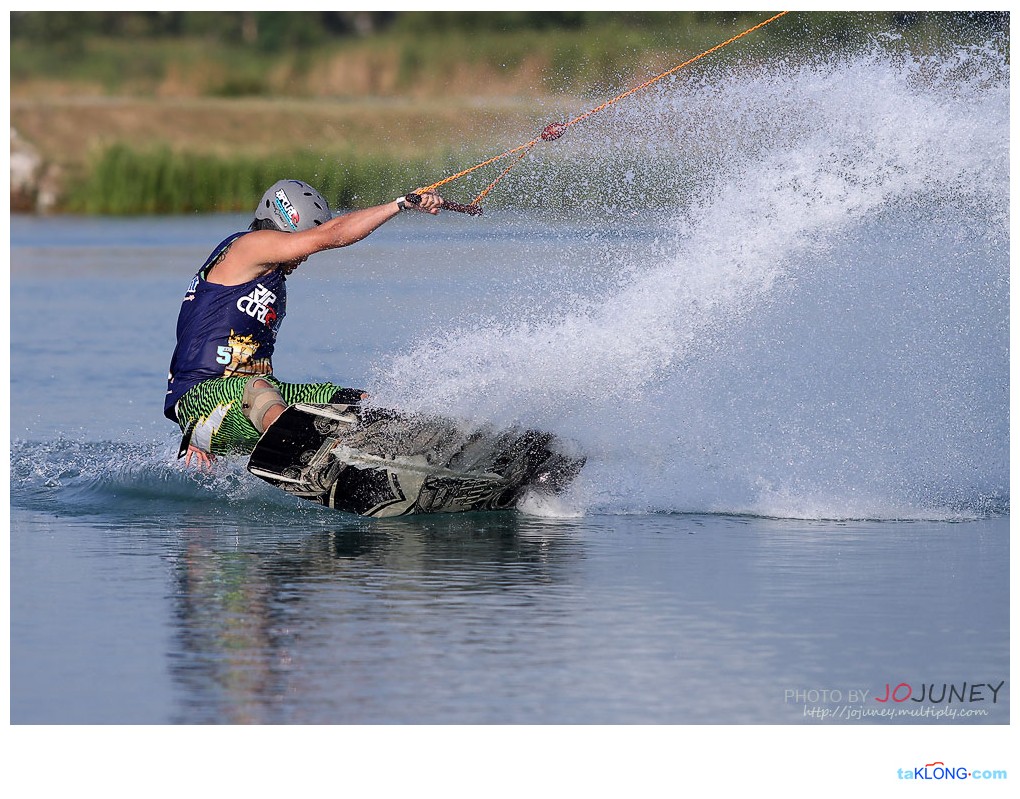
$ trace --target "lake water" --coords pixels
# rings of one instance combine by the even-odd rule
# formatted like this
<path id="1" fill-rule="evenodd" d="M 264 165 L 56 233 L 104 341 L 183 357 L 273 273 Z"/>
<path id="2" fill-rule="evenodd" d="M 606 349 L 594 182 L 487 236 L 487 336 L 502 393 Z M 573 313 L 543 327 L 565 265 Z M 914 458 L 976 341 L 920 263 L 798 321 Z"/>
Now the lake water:
<path id="1" fill-rule="evenodd" d="M 1001 65 L 986 54 L 976 65 L 897 63 L 879 55 L 761 78 L 751 74 L 641 101 L 669 132 L 644 156 L 682 163 L 671 136 L 697 138 L 689 105 L 712 103 L 716 171 L 704 173 L 676 207 L 643 213 L 618 141 L 604 179 L 620 181 L 617 206 L 398 218 L 352 249 L 316 255 L 295 274 L 275 362 L 282 380 L 332 380 L 368 388 L 378 404 L 546 428 L 577 441 L 590 458 L 575 487 L 555 504 L 534 502 L 508 513 L 372 521 L 328 511 L 286 496 L 247 474 L 242 460 L 222 459 L 210 475 L 187 470 L 175 457 L 180 433 L 160 413 L 180 297 L 213 244 L 248 221 L 239 215 L 128 219 L 11 218 L 10 717 L 18 725 L 704 725 L 706 740 L 730 742 L 731 725 L 832 729 L 1000 727 L 1009 723 L 1009 366 L 1008 105 Z M 933 752 L 872 745 L 872 766 L 893 771 Z M 593 148 L 629 120 L 621 115 L 593 126 L 572 146 Z"/>

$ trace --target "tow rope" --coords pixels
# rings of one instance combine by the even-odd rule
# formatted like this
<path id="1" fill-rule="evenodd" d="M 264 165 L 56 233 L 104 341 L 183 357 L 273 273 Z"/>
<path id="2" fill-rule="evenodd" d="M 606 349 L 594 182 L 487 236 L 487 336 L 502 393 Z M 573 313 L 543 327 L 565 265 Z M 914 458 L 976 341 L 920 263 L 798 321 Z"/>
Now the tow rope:
<path id="1" fill-rule="evenodd" d="M 572 126 L 626 98 L 649 87 L 729 45 L 785 16 L 790 11 L 783 11 L 718 44 L 633 88 L 566 122 L 548 124 L 538 137 L 441 180 L 427 187 L 421 188 L 404 198 L 414 203 L 420 199 L 417 195 L 435 190 L 449 183 L 516 154 L 518 158 L 509 164 L 470 204 L 465 205 L 445 200 L 442 207 L 449 210 L 475 215 L 482 214 L 481 202 L 506 175 L 540 142 L 549 142 L 557 140 Z"/>

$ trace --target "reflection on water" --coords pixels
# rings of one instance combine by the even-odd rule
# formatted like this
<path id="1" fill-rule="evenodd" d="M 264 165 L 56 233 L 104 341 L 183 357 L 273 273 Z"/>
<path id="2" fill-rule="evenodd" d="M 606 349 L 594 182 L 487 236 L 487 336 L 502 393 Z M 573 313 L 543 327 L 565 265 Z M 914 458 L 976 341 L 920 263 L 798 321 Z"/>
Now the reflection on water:
<path id="1" fill-rule="evenodd" d="M 347 686 L 363 664 L 392 656 L 411 664 L 423 650 L 414 645 L 439 617 L 456 617 L 456 626 L 445 634 L 457 638 L 469 627 L 479 636 L 493 614 L 535 609 L 539 598 L 580 555 L 579 543 L 569 540 L 570 525 L 530 520 L 510 514 L 441 518 L 421 523 L 349 520 L 349 524 L 300 537 L 285 533 L 281 542 L 270 529 L 256 532 L 227 525 L 182 527 L 180 554 L 173 556 L 178 650 L 172 654 L 172 672 L 187 696 L 178 722 L 271 723 L 302 720 L 287 717 L 294 711 L 315 714 L 317 705 L 330 705 L 313 687 L 335 678 L 336 686 Z M 338 660 L 325 674 L 308 674 L 309 663 L 324 656 Z M 337 638 L 322 637 L 324 630 L 337 627 Z M 385 714 L 398 714 L 407 710 L 391 706 Z M 428 648 L 447 646 L 436 640 Z"/>
<path id="2" fill-rule="evenodd" d="M 996 599 L 1006 587 L 1007 520 L 950 524 L 839 524 L 774 522 L 750 518 L 673 516 L 568 520 L 531 519 L 514 513 L 368 522 L 339 516 L 340 522 L 312 532 L 297 526 L 280 529 L 207 517 L 180 528 L 172 557 L 174 634 L 169 657 L 176 694 L 172 722 L 187 723 L 817 723 L 783 698 L 786 690 L 853 686 L 873 693 L 890 680 L 982 681 L 1006 679 L 1008 612 Z M 1005 693 L 968 723 L 1003 723 L 1009 716 Z M 880 597 L 861 590 L 877 580 L 885 587 Z"/>

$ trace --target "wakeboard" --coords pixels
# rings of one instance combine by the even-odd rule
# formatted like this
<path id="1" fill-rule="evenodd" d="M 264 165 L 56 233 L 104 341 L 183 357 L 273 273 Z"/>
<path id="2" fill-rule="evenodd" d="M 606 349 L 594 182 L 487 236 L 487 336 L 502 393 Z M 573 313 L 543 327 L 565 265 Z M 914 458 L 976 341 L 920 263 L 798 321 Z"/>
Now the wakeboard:
<path id="1" fill-rule="evenodd" d="M 291 494 L 334 509 L 373 518 L 438 513 L 511 509 L 530 490 L 556 494 L 566 489 L 584 466 L 585 458 L 551 434 L 535 430 L 479 428 L 445 417 L 406 415 L 385 409 L 339 404 L 298 404 L 288 407 L 264 433 L 249 458 L 248 471 Z"/>

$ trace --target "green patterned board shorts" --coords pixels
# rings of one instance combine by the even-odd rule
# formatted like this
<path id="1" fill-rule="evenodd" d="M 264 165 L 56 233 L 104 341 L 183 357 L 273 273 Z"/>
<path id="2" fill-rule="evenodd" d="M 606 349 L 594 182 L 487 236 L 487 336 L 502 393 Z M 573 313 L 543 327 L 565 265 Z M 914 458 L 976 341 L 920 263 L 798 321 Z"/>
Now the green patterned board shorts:
<path id="1" fill-rule="evenodd" d="M 244 387 L 251 376 L 210 379 L 194 386 L 185 393 L 177 403 L 176 410 L 178 421 L 185 436 L 181 449 L 183 454 L 189 443 L 198 449 L 217 455 L 251 452 L 261 435 L 242 411 L 242 398 Z M 259 375 L 277 387 L 288 405 L 302 402 L 313 403 L 344 402 L 348 404 L 356 402 L 362 393 L 360 389 L 347 389 L 331 383 L 284 383 L 268 375 Z"/>

